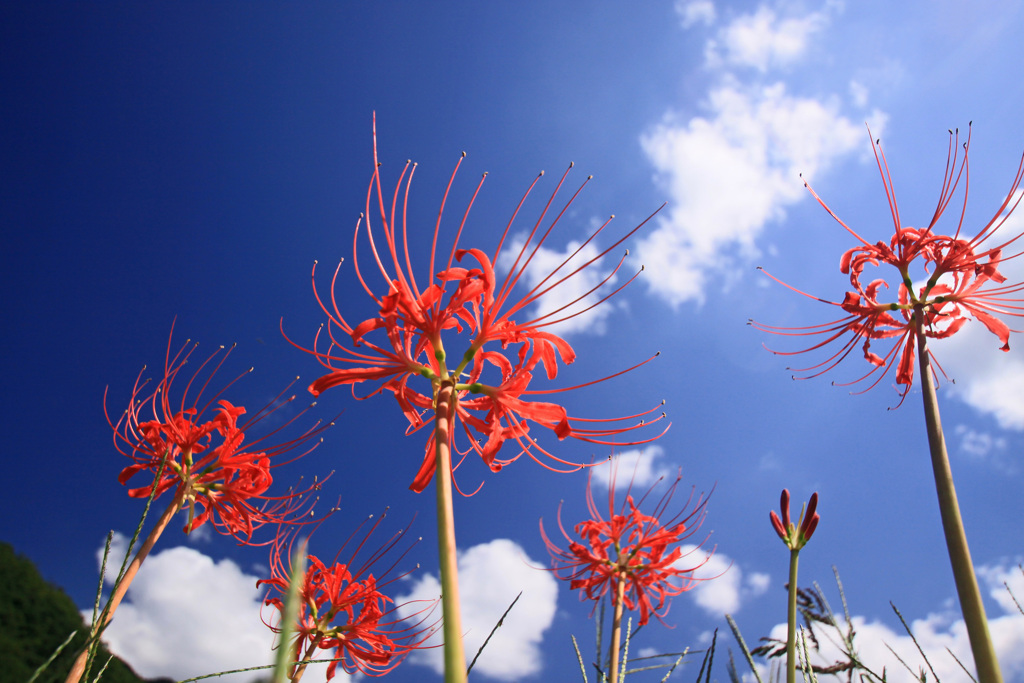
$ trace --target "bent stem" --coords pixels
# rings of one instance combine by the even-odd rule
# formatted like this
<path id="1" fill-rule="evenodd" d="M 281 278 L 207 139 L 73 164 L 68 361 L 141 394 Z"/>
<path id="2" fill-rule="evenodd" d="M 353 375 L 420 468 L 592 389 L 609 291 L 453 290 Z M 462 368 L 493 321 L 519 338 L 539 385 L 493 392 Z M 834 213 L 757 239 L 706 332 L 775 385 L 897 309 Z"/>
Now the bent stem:
<path id="1" fill-rule="evenodd" d="M 454 380 L 442 382 L 437 394 L 437 408 L 435 412 L 435 441 L 438 539 L 442 593 L 445 675 L 445 683 L 463 683 L 467 680 L 465 655 L 463 646 L 452 497 L 452 484 L 450 439 L 456 398 Z"/>
<path id="2" fill-rule="evenodd" d="M 989 631 L 986 615 L 970 555 L 956 494 L 944 438 L 925 336 L 922 327 L 920 309 L 915 315 L 919 364 L 928 439 L 942 523 L 958 596 L 979 678 L 980 683 L 1002 683 L 1002 676 Z"/>
<path id="3" fill-rule="evenodd" d="M 788 596 L 787 638 L 786 651 L 787 683 L 796 683 L 796 626 L 797 604 L 797 584 L 799 549 L 791 549 L 789 573 Z"/>
<path id="4" fill-rule="evenodd" d="M 116 585 L 97 622 L 93 627 L 93 637 L 95 638 L 111 620 L 142 564 L 154 546 L 156 542 L 182 504 L 187 492 L 184 486 L 163 513 L 126 570 L 120 581 Z M 78 683 L 84 673 L 92 646 L 90 641 L 75 660 L 64 683 Z"/>

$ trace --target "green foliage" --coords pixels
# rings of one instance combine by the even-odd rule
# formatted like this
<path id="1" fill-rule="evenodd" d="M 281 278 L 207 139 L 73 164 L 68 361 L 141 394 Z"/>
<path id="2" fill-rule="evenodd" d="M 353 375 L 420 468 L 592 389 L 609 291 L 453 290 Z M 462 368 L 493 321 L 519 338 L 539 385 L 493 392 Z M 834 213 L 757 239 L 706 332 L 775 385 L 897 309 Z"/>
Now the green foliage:
<path id="1" fill-rule="evenodd" d="M 34 683 L 62 683 L 79 649 L 84 645 L 88 631 L 73 601 L 61 590 L 45 581 L 30 560 L 16 553 L 9 544 L 0 541 L 0 625 L 0 663 L 0 683 L 26 683 L 36 671 L 73 632 L 78 633 L 51 664 L 39 674 Z M 126 664 L 114 658 L 101 676 L 104 683 L 139 683 L 142 679 L 136 676 Z M 109 656 L 109 652 L 102 646 L 97 665 L 102 666 Z"/>

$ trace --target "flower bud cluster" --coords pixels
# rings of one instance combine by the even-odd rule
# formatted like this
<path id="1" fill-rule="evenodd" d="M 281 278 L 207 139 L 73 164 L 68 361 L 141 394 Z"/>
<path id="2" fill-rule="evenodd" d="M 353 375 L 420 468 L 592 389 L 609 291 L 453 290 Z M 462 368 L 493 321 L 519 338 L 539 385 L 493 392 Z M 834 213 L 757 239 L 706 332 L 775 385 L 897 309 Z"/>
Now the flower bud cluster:
<path id="1" fill-rule="evenodd" d="M 798 551 L 809 541 L 817 526 L 820 516 L 816 511 L 818 499 L 818 492 L 813 493 L 805 509 L 801 511 L 801 514 L 796 524 L 791 522 L 790 513 L 790 494 L 788 489 L 783 489 L 780 502 L 781 519 L 773 509 L 770 513 L 771 522 L 776 532 L 783 541 L 791 550 Z"/>

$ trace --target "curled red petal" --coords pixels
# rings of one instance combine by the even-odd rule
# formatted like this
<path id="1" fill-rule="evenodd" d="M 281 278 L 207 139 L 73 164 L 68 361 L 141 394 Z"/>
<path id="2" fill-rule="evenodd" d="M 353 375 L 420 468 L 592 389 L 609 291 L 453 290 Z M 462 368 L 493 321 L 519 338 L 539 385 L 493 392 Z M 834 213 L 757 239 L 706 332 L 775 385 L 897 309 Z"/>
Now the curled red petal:
<path id="1" fill-rule="evenodd" d="M 785 541 L 788 535 L 780 519 L 773 509 L 770 513 L 770 520 L 776 532 L 781 539 Z"/>
<path id="2" fill-rule="evenodd" d="M 781 520 L 784 528 L 788 530 L 791 522 L 790 513 L 790 494 L 788 489 L 783 489 L 780 498 L 780 509 L 782 517 Z"/>

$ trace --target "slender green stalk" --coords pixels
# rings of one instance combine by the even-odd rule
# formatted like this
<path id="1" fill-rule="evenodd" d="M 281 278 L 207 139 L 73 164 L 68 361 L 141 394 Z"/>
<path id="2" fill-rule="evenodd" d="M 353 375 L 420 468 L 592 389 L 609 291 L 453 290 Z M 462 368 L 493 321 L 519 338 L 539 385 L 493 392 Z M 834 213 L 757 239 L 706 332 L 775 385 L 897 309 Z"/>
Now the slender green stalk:
<path id="1" fill-rule="evenodd" d="M 674 671 L 687 655 L 689 651 L 689 647 L 686 647 L 682 653 L 678 657 L 668 670 L 665 675 L 661 680 L 660 683 L 665 683 Z"/>
<path id="2" fill-rule="evenodd" d="M 787 643 L 786 649 L 787 683 L 796 683 L 796 626 L 797 604 L 797 584 L 799 549 L 791 549 L 789 573 L 788 596 Z"/>
<path id="3" fill-rule="evenodd" d="M 801 649 L 803 654 L 801 665 L 801 670 L 804 681 L 810 681 L 810 683 L 817 683 L 818 679 L 810 662 L 810 653 L 807 644 L 807 636 L 805 630 L 801 627 L 800 632 Z"/>
<path id="4" fill-rule="evenodd" d="M 60 644 L 43 664 L 38 667 L 26 683 L 34 683 L 50 664 L 54 661 L 77 634 L 77 631 L 72 631 L 68 637 Z"/>
<path id="5" fill-rule="evenodd" d="M 452 481 L 450 444 L 451 430 L 457 397 L 454 390 L 454 380 L 442 382 L 437 394 L 435 416 L 435 442 L 438 537 L 442 596 L 445 673 L 445 683 L 464 683 L 467 679 L 462 631 L 452 497 Z"/>
<path id="6" fill-rule="evenodd" d="M 520 591 L 492 629 L 467 668 L 466 673 L 468 678 L 468 676 L 476 662 L 490 641 L 493 636 L 503 624 L 504 620 L 508 615 L 522 594 L 522 591 Z"/>
<path id="7" fill-rule="evenodd" d="M 725 617 L 749 665 L 757 683 L 763 683 L 756 667 L 751 653 L 736 623 L 730 614 L 726 614 Z"/>
<path id="8" fill-rule="evenodd" d="M 295 631 L 301 609 L 302 596 L 301 592 L 305 577 L 308 554 L 307 550 L 308 540 L 303 539 L 293 553 L 290 565 L 291 571 L 285 603 L 282 611 L 280 635 L 272 679 L 272 683 L 286 683 L 290 680 L 297 683 L 306 667 L 305 663 L 296 665 L 293 673 L 289 674 L 292 656 L 291 640 Z"/>
<path id="9" fill-rule="evenodd" d="M 190 683 L 211 678 L 225 676 L 231 674 L 242 673 L 274 669 L 277 664 L 269 664 L 267 665 L 255 666 L 206 674 L 199 676 L 181 680 L 177 683 Z M 303 665 L 329 663 L 344 661 L 344 658 L 329 658 L 327 659 L 303 659 L 299 661 L 288 663 L 296 666 Z M 258 678 L 254 680 L 265 680 Z"/>
<path id="10" fill-rule="evenodd" d="M 970 555 L 956 494 L 940 419 L 938 404 L 921 318 L 922 314 L 919 309 L 915 314 L 918 355 L 927 432 L 942 524 L 959 600 L 979 678 L 980 683 L 1002 683 L 1002 676 L 989 631 L 985 611 Z"/>

